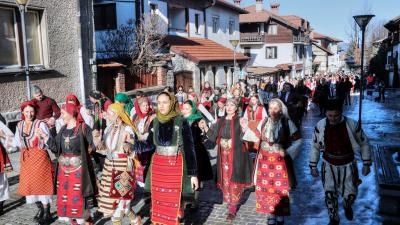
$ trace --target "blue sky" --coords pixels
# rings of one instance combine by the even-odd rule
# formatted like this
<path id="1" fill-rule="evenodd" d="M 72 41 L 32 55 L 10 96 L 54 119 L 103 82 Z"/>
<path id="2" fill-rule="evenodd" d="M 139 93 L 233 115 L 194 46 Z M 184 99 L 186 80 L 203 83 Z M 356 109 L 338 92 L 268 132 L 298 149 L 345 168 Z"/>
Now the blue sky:
<path id="1" fill-rule="evenodd" d="M 373 22 L 376 22 L 384 20 L 389 20 L 399 15 L 400 15 L 400 0 L 273 0 L 272 2 L 280 2 L 280 15 L 297 15 L 309 20 L 315 31 L 344 40 L 348 40 L 347 30 L 349 29 L 351 18 L 354 15 L 366 13 L 371 13 L 376 15 Z M 241 6 L 243 7 L 254 4 L 256 0 L 242 0 Z M 270 0 L 264 0 L 265 9 L 269 9 Z"/>

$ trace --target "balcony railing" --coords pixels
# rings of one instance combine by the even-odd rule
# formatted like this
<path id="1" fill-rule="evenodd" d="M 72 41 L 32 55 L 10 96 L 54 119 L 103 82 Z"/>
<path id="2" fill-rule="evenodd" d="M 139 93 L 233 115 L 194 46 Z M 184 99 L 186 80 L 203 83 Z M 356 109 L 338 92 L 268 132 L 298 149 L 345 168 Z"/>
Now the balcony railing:
<path id="1" fill-rule="evenodd" d="M 257 42 L 264 42 L 265 38 L 264 40 L 264 36 L 263 34 L 255 33 L 241 33 L 240 36 L 240 42 L 248 42 L 252 43 Z"/>
<path id="2" fill-rule="evenodd" d="M 306 43 L 306 44 L 310 42 L 310 38 L 307 36 L 293 36 L 293 42 L 296 43 Z"/>

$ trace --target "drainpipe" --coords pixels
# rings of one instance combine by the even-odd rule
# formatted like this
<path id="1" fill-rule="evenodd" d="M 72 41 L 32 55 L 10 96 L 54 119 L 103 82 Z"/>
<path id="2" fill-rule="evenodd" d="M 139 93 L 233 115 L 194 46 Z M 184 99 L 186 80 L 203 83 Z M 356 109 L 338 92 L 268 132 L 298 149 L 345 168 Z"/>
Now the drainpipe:
<path id="1" fill-rule="evenodd" d="M 76 0 L 76 4 L 77 8 L 76 17 L 77 37 L 79 38 L 78 45 L 78 60 L 79 72 L 80 84 L 81 102 L 85 103 L 85 83 L 83 67 L 83 62 L 82 43 L 81 24 L 80 20 L 81 18 L 81 11 L 80 0 Z"/>

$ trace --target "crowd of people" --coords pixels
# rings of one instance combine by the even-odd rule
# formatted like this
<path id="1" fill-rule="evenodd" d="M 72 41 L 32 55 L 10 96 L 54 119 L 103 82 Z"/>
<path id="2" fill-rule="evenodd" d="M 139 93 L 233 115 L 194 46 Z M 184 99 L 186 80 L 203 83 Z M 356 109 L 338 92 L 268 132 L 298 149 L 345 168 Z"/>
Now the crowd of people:
<path id="1" fill-rule="evenodd" d="M 14 134 L 4 125 L 6 121 L 0 122 L 1 157 L 0 162 L 0 210 L 9 196 L 6 172 L 13 170 L 6 152 L 11 148 L 21 149 L 19 195 L 26 197 L 27 204 L 37 204 L 38 211 L 34 218 L 39 224 L 50 224 L 53 220 L 49 209 L 53 194 L 57 196 L 57 215 L 59 219 L 74 224 L 92 224 L 94 209 L 105 218 L 111 218 L 112 224 L 121 224 L 124 217 L 128 218 L 131 224 L 141 224 L 141 217 L 132 210 L 131 205 L 139 188 L 151 194 L 150 220 L 154 224 L 179 224 L 184 218 L 185 208 L 196 211 L 199 196 L 205 181 L 214 180 L 216 185 L 222 192 L 228 211 L 225 219 L 234 222 L 244 190 L 254 190 L 256 197 L 256 212 L 268 215 L 267 224 L 284 224 L 284 218 L 290 215 L 290 191 L 298 186 L 293 165 L 302 145 L 302 119 L 311 104 L 319 105 L 320 113 L 327 116 L 316 125 L 310 157 L 310 174 L 315 177 L 320 176 L 317 166 L 322 152 L 322 181 L 331 224 L 339 224 L 338 207 L 338 196 L 342 195 L 347 219 L 353 220 L 352 205 L 356 199 L 359 180 L 354 154 L 360 149 L 364 166 L 361 173 L 368 176 L 371 158 L 367 137 L 354 121 L 342 115 L 343 105 L 351 103 L 350 92 L 359 90 L 359 79 L 340 74 L 329 77 L 318 76 L 305 79 L 274 80 L 269 78 L 250 85 L 239 82 L 230 87 L 226 85 L 215 89 L 206 81 L 199 93 L 192 88 L 177 87 L 175 93 L 170 86 L 157 95 L 154 102 L 141 91 L 132 99 L 121 92 L 116 95 L 113 102 L 97 90 L 88 95 L 92 106 L 88 107 L 81 104 L 75 94 L 68 95 L 60 109 L 54 100 L 44 95 L 39 87 L 34 87 L 34 99 L 20 104 L 21 118 Z M 217 164 L 214 173 L 208 151 L 217 150 Z M 55 154 L 56 162 L 53 166 L 48 150 Z"/>

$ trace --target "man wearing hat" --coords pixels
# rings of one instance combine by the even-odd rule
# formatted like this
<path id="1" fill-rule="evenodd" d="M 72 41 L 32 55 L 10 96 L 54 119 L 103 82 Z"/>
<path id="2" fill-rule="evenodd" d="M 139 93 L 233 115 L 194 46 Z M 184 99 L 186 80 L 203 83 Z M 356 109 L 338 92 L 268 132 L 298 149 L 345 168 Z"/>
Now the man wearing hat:
<path id="1" fill-rule="evenodd" d="M 325 193 L 325 200 L 330 219 L 329 225 L 334 225 L 339 224 L 338 197 L 340 194 L 343 198 L 345 215 L 348 220 L 353 220 L 353 212 L 352 207 L 357 195 L 358 187 L 361 183 L 358 174 L 358 169 L 355 154 L 358 150 L 361 154 L 361 158 L 363 162 L 362 175 L 366 176 L 370 173 L 371 159 L 371 151 L 368 143 L 368 139 L 359 125 L 353 120 L 342 115 L 342 102 L 339 100 L 328 100 L 326 107 L 326 118 L 319 121 L 314 130 L 313 141 L 311 149 L 310 164 L 311 173 L 313 177 L 319 177 L 319 172 L 317 167 L 321 151 L 323 159 L 321 167 L 321 173 L 322 181 Z"/>

